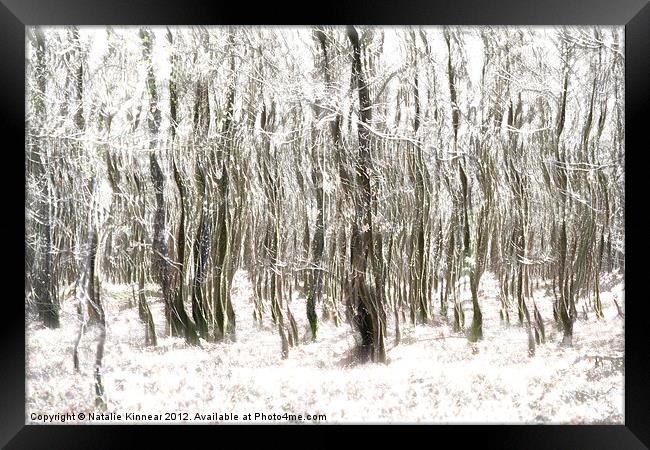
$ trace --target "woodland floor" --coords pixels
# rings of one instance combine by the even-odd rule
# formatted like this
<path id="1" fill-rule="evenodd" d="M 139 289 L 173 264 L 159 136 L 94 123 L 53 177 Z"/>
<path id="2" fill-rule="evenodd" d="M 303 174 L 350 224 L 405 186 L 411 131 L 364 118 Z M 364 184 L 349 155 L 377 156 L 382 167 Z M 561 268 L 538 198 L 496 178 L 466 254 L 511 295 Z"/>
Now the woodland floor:
<path id="1" fill-rule="evenodd" d="M 535 292 L 535 299 L 545 322 L 548 343 L 538 346 L 535 356 L 529 358 L 527 332 L 516 323 L 516 313 L 511 312 L 512 325 L 500 322 L 497 284 L 491 274 L 484 275 L 480 295 L 484 321 L 484 340 L 471 345 L 462 333 L 453 333 L 450 324 L 440 318 L 437 306 L 434 310 L 434 324 L 425 326 L 402 325 L 402 343 L 395 348 L 392 322 L 388 323 L 388 364 L 350 364 L 355 334 L 346 323 L 337 327 L 331 322 L 321 322 L 318 341 L 310 342 L 303 299 L 294 299 L 291 305 L 303 342 L 291 349 L 288 360 L 280 359 L 280 339 L 267 314 L 263 328 L 254 323 L 250 284 L 244 272 L 238 272 L 233 285 L 233 302 L 237 317 L 237 341 L 228 343 L 202 342 L 202 348 L 189 348 L 182 339 L 160 336 L 164 331 L 162 304 L 153 285 L 147 295 L 155 318 L 160 344 L 154 348 L 144 346 L 144 328 L 138 318 L 137 308 L 128 308 L 131 287 L 104 284 L 107 319 L 107 339 L 103 373 L 109 413 L 163 414 L 167 412 L 188 412 L 191 419 L 197 413 L 273 414 L 325 414 L 328 422 L 533 423 L 624 423 L 624 319 L 618 317 L 613 298 L 623 307 L 623 284 L 620 277 L 610 277 L 603 282 L 604 320 L 597 320 L 592 311 L 585 321 L 580 300 L 572 349 L 560 347 L 561 335 L 553 323 L 551 301 L 542 288 Z M 31 424 L 30 413 L 88 412 L 94 410 L 93 366 L 97 331 L 90 327 L 81 343 L 81 373 L 74 373 L 72 354 L 78 328 L 75 300 L 64 301 L 61 329 L 47 330 L 30 321 L 27 327 L 27 376 L 26 421 Z M 467 327 L 471 322 L 471 304 L 466 291 L 464 304 Z M 597 365 L 595 356 L 609 357 Z"/>

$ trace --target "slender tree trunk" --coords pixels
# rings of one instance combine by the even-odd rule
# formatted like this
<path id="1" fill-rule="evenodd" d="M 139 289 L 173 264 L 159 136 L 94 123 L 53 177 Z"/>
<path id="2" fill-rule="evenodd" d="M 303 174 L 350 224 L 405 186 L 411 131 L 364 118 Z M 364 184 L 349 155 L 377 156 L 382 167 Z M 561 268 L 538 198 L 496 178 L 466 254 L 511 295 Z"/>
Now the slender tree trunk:
<path id="1" fill-rule="evenodd" d="M 381 296 L 369 278 L 373 276 L 373 264 L 379 263 L 373 236 L 372 207 L 373 197 L 370 180 L 370 174 L 372 170 L 372 158 L 370 152 L 370 137 L 368 129 L 371 117 L 371 107 L 369 93 L 361 63 L 361 48 L 358 33 L 354 27 L 348 27 L 348 36 L 353 49 L 353 66 L 352 71 L 354 83 L 358 93 L 359 107 L 358 137 L 359 143 L 355 193 L 355 221 L 352 227 L 351 242 L 351 259 L 352 273 L 348 295 L 356 308 L 355 324 L 361 336 L 360 357 L 365 360 L 370 359 L 376 362 L 386 362 L 385 337 L 386 324 L 384 307 Z"/>

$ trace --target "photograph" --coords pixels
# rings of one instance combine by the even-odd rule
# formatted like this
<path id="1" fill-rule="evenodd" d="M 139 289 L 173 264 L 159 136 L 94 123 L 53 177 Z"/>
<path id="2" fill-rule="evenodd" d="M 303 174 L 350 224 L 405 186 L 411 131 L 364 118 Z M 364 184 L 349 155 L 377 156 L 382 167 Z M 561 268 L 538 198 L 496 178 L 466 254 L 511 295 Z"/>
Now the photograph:
<path id="1" fill-rule="evenodd" d="M 600 25 L 444 26 L 317 25 L 313 26 L 191 25 L 120 26 L 25 25 L 25 424 L 78 424 L 625 424 L 625 27 Z"/>

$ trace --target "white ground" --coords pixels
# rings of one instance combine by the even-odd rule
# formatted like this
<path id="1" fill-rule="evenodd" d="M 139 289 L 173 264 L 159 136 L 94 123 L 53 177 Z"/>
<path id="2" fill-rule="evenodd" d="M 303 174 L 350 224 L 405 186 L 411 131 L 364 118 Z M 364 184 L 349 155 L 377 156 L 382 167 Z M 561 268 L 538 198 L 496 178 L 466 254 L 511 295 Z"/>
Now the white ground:
<path id="1" fill-rule="evenodd" d="M 155 348 L 143 347 L 144 333 L 135 308 L 128 309 L 129 287 L 104 285 L 108 325 L 105 362 L 103 372 L 108 401 L 108 413 L 122 414 L 121 422 L 139 422 L 125 419 L 125 413 L 156 414 L 187 412 L 191 420 L 196 414 L 235 413 L 241 421 L 245 414 L 326 414 L 324 423 L 339 422 L 524 423 L 624 423 L 624 370 L 618 363 L 624 351 L 624 320 L 618 317 L 613 298 L 624 308 L 621 277 L 606 280 L 607 291 L 601 295 L 606 319 L 597 321 L 591 312 L 586 322 L 581 311 L 575 326 L 574 347 L 569 349 L 560 347 L 561 335 L 553 324 L 550 299 L 540 290 L 534 296 L 545 320 L 548 342 L 538 347 L 535 357 L 529 357 L 526 331 L 515 323 L 507 327 L 500 322 L 496 283 L 488 273 L 483 277 L 481 298 L 484 320 L 484 340 L 473 346 L 461 335 L 453 333 L 446 322 L 437 320 L 433 326 L 402 326 L 402 344 L 393 346 L 393 324 L 389 324 L 388 348 L 389 364 L 349 364 L 354 335 L 349 326 L 321 322 L 318 342 L 309 342 L 303 299 L 293 299 L 292 309 L 304 341 L 292 349 L 288 360 L 281 360 L 279 337 L 268 316 L 261 330 L 253 321 L 250 285 L 244 272 L 237 272 L 232 296 L 237 317 L 237 343 L 202 343 L 202 348 L 188 348 L 181 339 L 160 336 L 165 324 L 158 322 L 159 345 Z M 94 329 L 90 329 L 82 341 L 81 374 L 73 371 L 72 351 L 78 327 L 75 302 L 71 299 L 64 303 L 61 330 L 42 329 L 33 322 L 27 324 L 27 423 L 44 423 L 31 420 L 31 414 L 76 413 L 94 411 L 92 367 L 96 343 Z M 149 296 L 155 318 L 163 318 L 161 301 Z M 471 304 L 464 301 L 467 325 L 471 322 Z M 596 363 L 595 356 L 618 358 Z"/>

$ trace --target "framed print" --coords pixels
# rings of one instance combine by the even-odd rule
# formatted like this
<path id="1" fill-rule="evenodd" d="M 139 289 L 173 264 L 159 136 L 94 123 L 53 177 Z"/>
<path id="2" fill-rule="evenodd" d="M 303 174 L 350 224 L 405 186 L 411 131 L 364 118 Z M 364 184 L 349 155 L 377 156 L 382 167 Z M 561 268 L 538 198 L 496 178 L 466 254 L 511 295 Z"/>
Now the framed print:
<path id="1" fill-rule="evenodd" d="M 117 5 L 100 2 L 3 2 L 1 13 L 4 135 L 16 137 L 5 171 L 7 224 L 23 221 L 24 248 L 9 237 L 4 245 L 24 260 L 24 304 L 7 295 L 2 344 L 4 377 L 0 442 L 8 448 L 116 447 L 152 431 L 166 438 L 192 424 L 192 435 L 241 430 L 223 425 L 245 425 L 264 433 L 277 429 L 259 425 L 302 424 L 336 443 L 329 430 L 349 433 L 351 425 L 390 425 L 363 430 L 376 438 L 400 425 L 423 425 L 406 432 L 474 438 L 501 448 L 644 448 L 650 441 L 648 410 L 647 313 L 642 292 L 643 190 L 644 127 L 647 117 L 650 7 L 644 2 L 547 4 L 458 2 L 438 5 L 423 2 L 354 4 L 289 17 L 290 7 L 240 5 L 240 12 L 209 11 L 197 2 Z"/>

